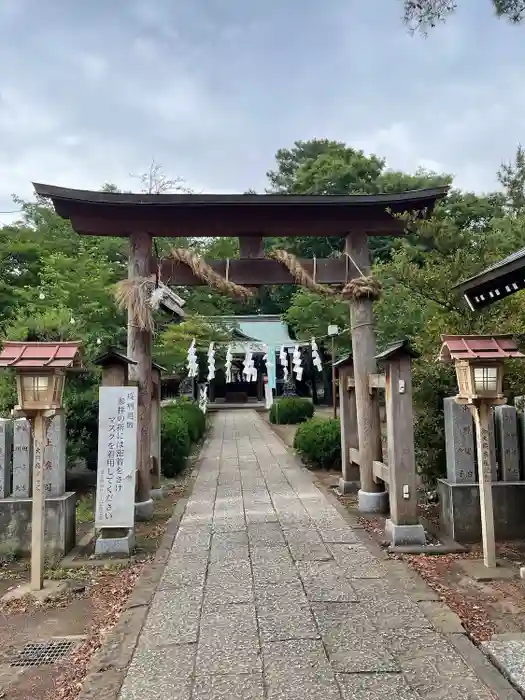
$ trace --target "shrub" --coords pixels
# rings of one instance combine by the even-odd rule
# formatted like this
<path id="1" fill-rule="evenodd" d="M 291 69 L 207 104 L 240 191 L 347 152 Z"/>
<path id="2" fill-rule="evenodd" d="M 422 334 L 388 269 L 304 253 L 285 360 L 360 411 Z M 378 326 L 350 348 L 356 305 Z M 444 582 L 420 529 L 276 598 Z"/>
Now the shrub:
<path id="1" fill-rule="evenodd" d="M 204 435 L 206 428 L 206 420 L 205 416 L 198 406 L 198 405 L 190 401 L 181 401 L 176 404 L 162 409 L 165 411 L 177 412 L 187 422 L 190 439 L 193 442 L 198 442 Z"/>
<path id="2" fill-rule="evenodd" d="M 279 399 L 272 404 L 269 415 L 269 419 L 272 424 L 296 424 L 301 423 L 312 417 L 314 413 L 314 406 L 309 400 L 296 397 L 287 397 Z"/>
<path id="3" fill-rule="evenodd" d="M 183 414 L 177 407 L 167 407 L 162 410 L 161 433 L 161 468 L 164 475 L 169 478 L 173 477 L 182 471 L 190 452 L 191 441 L 189 431 L 188 423 Z"/>
<path id="4" fill-rule="evenodd" d="M 335 419 L 311 419 L 298 427 L 294 440 L 294 447 L 305 462 L 312 467 L 329 469 L 330 468 L 341 468 L 341 443 L 340 422 Z"/>
<path id="5" fill-rule="evenodd" d="M 71 391 L 65 400 L 66 414 L 66 422 L 67 440 L 66 444 L 68 464 L 77 459 L 84 459 L 88 468 L 93 471 L 97 469 L 98 431 L 98 392 L 96 388 L 91 388 L 86 391 Z"/>

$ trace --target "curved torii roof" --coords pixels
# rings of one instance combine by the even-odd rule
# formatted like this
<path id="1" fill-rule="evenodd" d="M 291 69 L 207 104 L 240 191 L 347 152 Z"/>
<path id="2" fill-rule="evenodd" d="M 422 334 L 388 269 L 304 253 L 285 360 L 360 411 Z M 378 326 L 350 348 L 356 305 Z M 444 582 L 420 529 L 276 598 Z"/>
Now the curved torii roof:
<path id="1" fill-rule="evenodd" d="M 37 195 L 51 199 L 57 213 L 70 221 L 75 231 L 87 235 L 127 236 L 138 231 L 145 231 L 154 236 L 185 237 L 204 236 L 228 236 L 281 235 L 343 236 L 353 229 L 363 229 L 372 235 L 403 235 L 404 224 L 392 215 L 407 212 L 414 212 L 422 216 L 431 211 L 437 200 L 446 196 L 449 187 L 439 187 L 395 193 L 344 195 L 220 194 L 138 194 L 80 190 L 38 183 L 33 183 Z"/>

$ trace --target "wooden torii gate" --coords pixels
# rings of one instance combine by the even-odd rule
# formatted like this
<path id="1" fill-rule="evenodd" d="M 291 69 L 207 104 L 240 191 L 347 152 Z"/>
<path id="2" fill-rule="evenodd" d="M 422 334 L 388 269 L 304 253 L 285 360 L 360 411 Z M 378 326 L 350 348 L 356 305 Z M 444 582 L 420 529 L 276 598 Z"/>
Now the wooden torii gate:
<path id="1" fill-rule="evenodd" d="M 81 235 L 125 237 L 129 239 L 129 278 L 144 278 L 159 271 L 162 282 L 176 286 L 202 285 L 203 281 L 190 266 L 174 259 L 156 260 L 153 256 L 153 237 L 239 237 L 240 259 L 210 261 L 209 265 L 214 272 L 232 283 L 249 286 L 295 284 L 297 279 L 282 262 L 264 256 L 264 237 L 324 236 L 339 237 L 345 240 L 345 255 L 339 258 L 320 260 L 299 260 L 300 265 L 318 284 L 339 285 L 370 274 L 369 236 L 399 236 L 404 234 L 405 224 L 397 215 L 409 212 L 424 217 L 447 192 L 446 187 L 410 191 L 393 194 L 332 196 L 328 195 L 295 195 L 133 194 L 85 191 L 34 183 L 36 194 L 52 200 L 57 214 L 70 221 L 74 230 Z M 359 506 L 362 511 L 376 511 L 382 508 L 384 485 L 374 481 L 373 462 L 381 459 L 379 408 L 377 394 L 369 391 L 369 375 L 377 373 L 372 298 L 363 295 L 350 301 L 357 418 L 360 450 L 360 479 Z M 150 489 L 150 451 L 152 334 L 133 325 L 133 309 L 128 310 L 128 353 L 137 363 L 132 369 L 139 386 L 139 436 L 138 467 L 140 476 L 139 501 L 148 502 Z"/>

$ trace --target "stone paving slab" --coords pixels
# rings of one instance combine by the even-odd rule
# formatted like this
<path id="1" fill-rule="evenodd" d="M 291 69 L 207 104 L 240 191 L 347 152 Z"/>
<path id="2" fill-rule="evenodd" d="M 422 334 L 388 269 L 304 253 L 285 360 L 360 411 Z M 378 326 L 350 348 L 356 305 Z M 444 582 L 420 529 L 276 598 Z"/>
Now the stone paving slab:
<path id="1" fill-rule="evenodd" d="M 202 556 L 188 556 L 183 559 L 178 555 L 169 559 L 159 585 L 159 589 L 178 588 L 185 586 L 190 586 L 194 588 L 202 588 L 204 585 L 208 563 L 207 558 Z"/>
<path id="2" fill-rule="evenodd" d="M 378 561 L 370 551 L 364 545 L 332 544 L 328 547 L 332 553 L 335 560 L 345 572 L 346 576 L 352 579 L 376 579 L 385 578 L 386 572 L 382 562 Z"/>
<path id="3" fill-rule="evenodd" d="M 341 513 L 254 411 L 230 411 L 217 414 L 203 448 L 195 483 L 159 584 L 155 592 L 119 696 L 120 700 L 143 700 L 150 697 L 177 700 L 419 700 L 487 700 L 494 698 L 448 638 L 446 632 L 461 632 L 433 591 L 401 562 L 391 560 L 370 546 L 361 527 Z"/>
<path id="4" fill-rule="evenodd" d="M 316 700 L 340 700 L 341 696 L 338 689 L 333 671 L 327 658 L 321 640 L 289 640 L 279 642 L 263 643 L 263 654 L 266 680 L 268 691 L 268 698 L 275 700 L 297 700 L 305 698 Z"/>
<path id="5" fill-rule="evenodd" d="M 343 569 L 334 561 L 299 561 L 297 567 L 308 597 L 311 602 L 355 602 L 359 600 L 356 592 L 353 586 L 349 580 L 345 575 Z"/>
<path id="6" fill-rule="evenodd" d="M 264 700 L 264 689 L 262 672 L 258 674 L 218 675 L 205 676 L 199 679 L 196 683 L 193 691 L 192 700 Z"/>
<path id="7" fill-rule="evenodd" d="M 175 591 L 171 590 L 160 590 L 155 594 L 139 643 L 149 648 L 174 644 L 188 644 L 197 643 L 202 602 L 202 591 L 188 586 Z"/>
<path id="8" fill-rule="evenodd" d="M 404 677 L 400 674 L 392 674 L 388 673 L 376 674 L 367 674 L 361 673 L 357 675 L 338 675 L 337 678 L 342 694 L 343 700 L 422 700 L 420 695 L 410 687 Z"/>
<path id="9" fill-rule="evenodd" d="M 270 603 L 259 603 L 257 613 L 260 633 L 262 641 L 271 641 L 295 639 L 315 639 L 320 637 L 309 605 L 300 603 L 293 599 L 283 597 L 277 601 Z"/>
<path id="10" fill-rule="evenodd" d="M 210 558 L 210 563 L 216 563 L 241 560 L 249 561 L 248 538 L 246 531 L 236 531 L 232 532 L 214 532 L 211 545 Z"/>
<path id="11" fill-rule="evenodd" d="M 192 676 L 196 651 L 196 645 L 172 646 L 150 648 L 142 646 L 136 651 L 120 693 L 119 700 L 143 700 L 147 698 L 170 698 L 170 700 L 189 700 L 191 696 L 192 682 Z"/>
<path id="12" fill-rule="evenodd" d="M 516 689 L 520 691 L 521 694 L 525 695 L 525 634 L 515 635 L 515 638 L 505 638 L 505 635 L 497 635 L 491 641 L 484 643 L 483 647 L 485 652 L 497 665 L 511 681 Z"/>
<path id="13" fill-rule="evenodd" d="M 314 561 L 321 561 L 333 559 L 332 555 L 318 533 L 314 528 L 306 528 L 302 529 L 285 529 L 285 536 L 293 558 L 297 561 L 299 560 Z"/>

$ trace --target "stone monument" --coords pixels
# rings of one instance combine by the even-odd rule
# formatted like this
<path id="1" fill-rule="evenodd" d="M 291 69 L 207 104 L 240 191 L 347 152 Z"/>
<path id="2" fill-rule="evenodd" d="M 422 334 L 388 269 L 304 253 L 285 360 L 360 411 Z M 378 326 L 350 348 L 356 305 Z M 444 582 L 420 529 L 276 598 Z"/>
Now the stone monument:
<path id="1" fill-rule="evenodd" d="M 12 448 L 13 426 L 12 420 L 1 418 L 0 421 L 0 498 L 6 498 L 11 495 L 12 481 Z"/>
<path id="2" fill-rule="evenodd" d="M 131 386 L 101 386 L 99 390 L 99 429 L 97 483 L 95 526 L 100 532 L 95 548 L 95 554 L 120 554 L 129 555 L 134 545 L 135 482 L 136 478 L 138 388 Z"/>
<path id="3" fill-rule="evenodd" d="M 495 413 L 497 442 L 499 447 L 501 476 L 502 481 L 520 481 L 520 463 L 517 412 L 515 406 L 504 405 L 495 407 Z"/>

